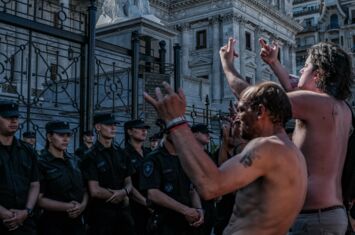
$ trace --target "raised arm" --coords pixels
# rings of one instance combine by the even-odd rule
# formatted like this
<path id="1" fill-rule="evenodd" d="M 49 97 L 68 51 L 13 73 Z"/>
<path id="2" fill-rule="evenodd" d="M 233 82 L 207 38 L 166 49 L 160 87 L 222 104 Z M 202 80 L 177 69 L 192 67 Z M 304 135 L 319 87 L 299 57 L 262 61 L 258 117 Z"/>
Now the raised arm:
<path id="1" fill-rule="evenodd" d="M 272 43 L 272 45 L 270 45 L 266 44 L 265 40 L 261 38 L 260 37 L 259 41 L 261 48 L 260 55 L 263 61 L 267 64 L 268 64 L 275 74 L 283 87 L 286 91 L 291 91 L 295 90 L 296 87 L 293 86 L 290 81 L 288 71 L 283 67 L 278 59 L 279 48 L 277 44 L 276 43 Z"/>
<path id="2" fill-rule="evenodd" d="M 234 66 L 234 61 L 235 57 L 239 57 L 238 56 L 234 49 L 236 42 L 236 40 L 232 38 L 229 38 L 228 43 L 222 47 L 221 46 L 220 52 L 220 56 L 223 69 L 227 79 L 228 84 L 230 87 L 233 93 L 236 97 L 240 97 L 239 96 L 244 89 L 250 85 L 243 79 L 243 78 Z"/>
<path id="3" fill-rule="evenodd" d="M 225 194 L 236 190 L 248 184 L 264 173 L 263 169 L 268 165 L 268 161 L 261 161 L 262 157 L 255 158 L 255 162 L 259 162 L 259 164 L 254 164 L 250 167 L 245 167 L 247 164 L 242 159 L 248 160 L 252 158 L 258 156 L 258 152 L 246 147 L 239 158 L 233 158 L 229 160 L 218 169 L 199 144 L 186 123 L 175 124 L 172 128 L 168 129 L 172 140 L 177 151 L 177 154 L 186 173 L 197 189 L 201 196 L 205 199 L 212 199 Z M 167 123 L 167 126 L 178 117 L 183 117 L 186 107 L 186 101 L 183 91 L 180 89 L 177 95 L 167 83 L 162 83 L 168 93 L 163 97 L 159 87 L 156 91 L 157 100 L 145 93 L 145 99 L 153 105 L 157 111 L 159 116 Z M 252 145 L 256 145 L 255 140 Z"/>
<path id="4" fill-rule="evenodd" d="M 207 200 L 232 192 L 246 186 L 265 173 L 265 169 L 268 165 L 268 162 L 264 160 L 266 156 L 262 156 L 259 152 L 254 149 L 250 148 L 250 146 L 257 146 L 256 140 L 247 147 L 239 154 L 228 160 L 218 168 L 214 165 L 212 161 L 208 159 L 208 156 L 203 154 L 203 150 L 197 147 L 197 143 L 193 142 L 193 136 L 190 129 L 186 127 L 181 127 L 176 129 L 170 134 L 175 146 L 180 146 L 176 148 L 180 160 L 185 171 L 195 185 L 201 196 Z"/>

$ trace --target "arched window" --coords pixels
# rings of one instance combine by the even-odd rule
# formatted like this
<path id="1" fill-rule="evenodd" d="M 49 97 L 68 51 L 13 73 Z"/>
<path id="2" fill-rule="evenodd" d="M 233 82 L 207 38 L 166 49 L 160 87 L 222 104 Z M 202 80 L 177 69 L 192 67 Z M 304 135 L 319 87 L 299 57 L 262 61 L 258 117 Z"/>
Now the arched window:
<path id="1" fill-rule="evenodd" d="M 337 28 L 339 27 L 338 20 L 338 15 L 336 14 L 332 14 L 330 17 L 330 28 Z"/>

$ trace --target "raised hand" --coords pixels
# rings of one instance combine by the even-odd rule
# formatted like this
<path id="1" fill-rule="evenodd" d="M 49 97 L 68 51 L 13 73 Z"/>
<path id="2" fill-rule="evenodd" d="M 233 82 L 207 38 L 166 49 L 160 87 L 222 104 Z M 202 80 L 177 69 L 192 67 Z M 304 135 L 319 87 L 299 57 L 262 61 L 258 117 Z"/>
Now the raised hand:
<path id="1" fill-rule="evenodd" d="M 272 45 L 267 44 L 263 38 L 260 38 L 259 41 L 261 48 L 260 55 L 263 61 L 268 64 L 270 65 L 275 63 L 278 59 L 278 55 L 279 49 L 278 45 L 274 42 L 273 41 Z"/>
<path id="2" fill-rule="evenodd" d="M 238 55 L 234 49 L 236 42 L 236 40 L 232 38 L 229 38 L 228 43 L 220 48 L 220 51 L 219 51 L 222 64 L 225 69 L 227 67 L 231 69 L 233 68 L 234 58 L 239 56 Z"/>
<path id="3" fill-rule="evenodd" d="M 182 89 L 179 89 L 178 93 L 175 93 L 169 84 L 165 82 L 163 82 L 164 89 L 167 93 L 164 97 L 160 89 L 161 88 L 156 88 L 155 93 L 157 98 L 155 99 L 144 91 L 144 96 L 145 100 L 153 106 L 156 110 L 160 118 L 167 122 L 177 117 L 184 116 L 186 109 L 186 98 Z"/>

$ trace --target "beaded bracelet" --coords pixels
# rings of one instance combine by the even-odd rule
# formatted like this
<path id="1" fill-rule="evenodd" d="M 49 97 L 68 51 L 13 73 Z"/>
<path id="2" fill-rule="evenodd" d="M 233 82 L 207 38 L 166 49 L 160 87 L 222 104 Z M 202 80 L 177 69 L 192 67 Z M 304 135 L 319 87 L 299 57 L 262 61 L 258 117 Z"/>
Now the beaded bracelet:
<path id="1" fill-rule="evenodd" d="M 184 123 L 180 123 L 176 125 L 171 127 L 171 128 L 167 130 L 169 134 L 170 133 L 171 133 L 175 130 L 181 127 L 181 126 L 185 126 L 186 125 L 187 127 L 187 122 L 182 122 Z"/>

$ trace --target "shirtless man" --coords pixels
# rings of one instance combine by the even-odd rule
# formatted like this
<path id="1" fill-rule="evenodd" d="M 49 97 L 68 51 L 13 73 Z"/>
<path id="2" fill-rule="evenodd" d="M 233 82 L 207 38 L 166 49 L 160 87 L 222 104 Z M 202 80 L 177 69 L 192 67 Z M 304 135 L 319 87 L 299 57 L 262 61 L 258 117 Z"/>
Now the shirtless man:
<path id="1" fill-rule="evenodd" d="M 292 87 L 288 74 L 277 59 L 278 49 L 276 45 L 267 45 L 264 40 L 260 39 L 262 59 L 269 65 L 278 77 L 287 94 L 291 101 L 293 118 L 297 119 L 293 137 L 293 141 L 305 156 L 308 170 L 308 187 L 306 199 L 303 209 L 292 229 L 295 234 L 334 234 L 345 234 L 347 226 L 347 216 L 342 202 L 341 183 L 341 176 L 347 149 L 348 138 L 351 125 L 351 112 L 344 100 L 351 94 L 350 88 L 352 84 L 351 75 L 351 63 L 347 54 L 334 44 L 326 43 L 320 43 L 313 46 L 310 50 L 304 68 L 300 71 L 301 76 L 296 89 Z M 222 64 L 227 80 L 235 95 L 239 95 L 248 85 L 232 65 L 236 54 L 234 50 L 236 41 L 230 38 L 228 44 L 221 48 L 220 53 Z"/>
<path id="2" fill-rule="evenodd" d="M 289 100 L 283 90 L 276 83 L 265 83 L 248 88 L 244 91 L 238 104 L 238 117 L 240 121 L 242 137 L 250 141 L 241 153 L 226 161 L 220 168 L 216 167 L 195 138 L 183 117 L 186 109 L 186 100 L 182 90 L 176 94 L 167 83 L 163 83 L 168 95 L 163 96 L 158 87 L 156 91 L 157 100 L 145 93 L 145 99 L 154 106 L 161 118 L 166 121 L 168 131 L 177 151 L 178 156 L 186 173 L 196 187 L 201 196 L 207 200 L 238 190 L 233 214 L 229 224 L 223 234 L 244 235 L 284 235 L 292 224 L 303 205 L 306 193 L 307 183 L 307 175 L 304 157 L 288 137 L 284 128 L 285 123 L 291 116 L 291 108 Z"/>

